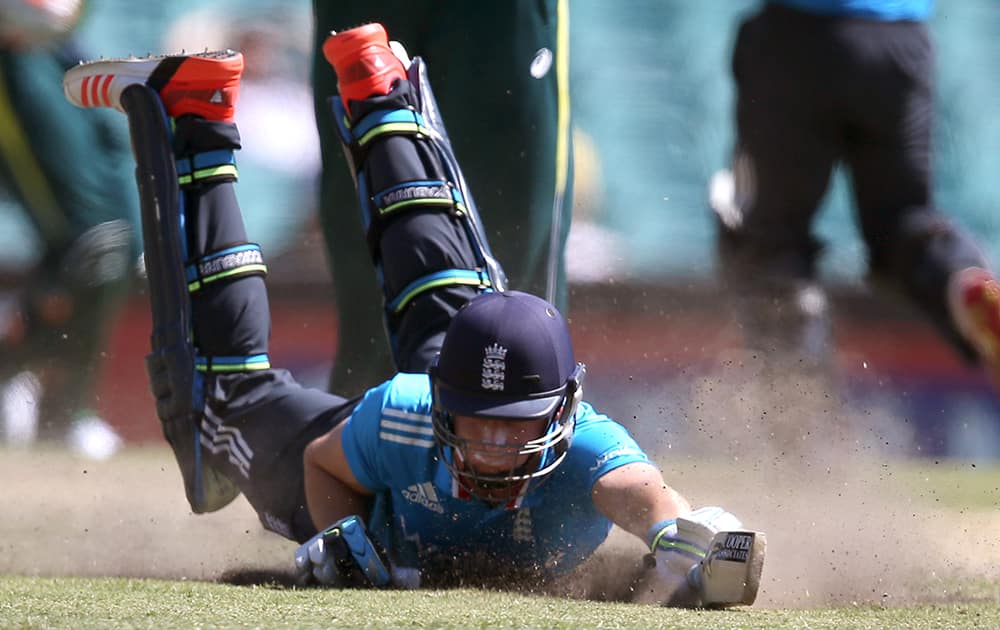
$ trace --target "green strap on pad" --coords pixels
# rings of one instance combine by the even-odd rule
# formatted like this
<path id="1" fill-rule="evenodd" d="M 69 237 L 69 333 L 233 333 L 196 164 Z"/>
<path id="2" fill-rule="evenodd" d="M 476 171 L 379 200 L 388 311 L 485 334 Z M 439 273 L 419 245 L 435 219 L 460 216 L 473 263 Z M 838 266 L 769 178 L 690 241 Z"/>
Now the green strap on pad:
<path id="1" fill-rule="evenodd" d="M 260 246 L 253 243 L 247 243 L 227 248 L 206 255 L 194 263 L 189 263 L 185 268 L 188 291 L 192 293 L 197 292 L 209 284 L 224 279 L 231 279 L 251 275 L 266 276 L 267 268 L 264 263 Z"/>
<path id="2" fill-rule="evenodd" d="M 262 353 L 257 355 L 233 357 L 229 356 L 197 356 L 195 360 L 195 367 L 198 372 L 215 374 L 266 370 L 271 367 L 268 354 Z"/>
<path id="3" fill-rule="evenodd" d="M 387 314 L 397 316 L 403 312 L 411 302 L 425 292 L 448 286 L 469 286 L 476 287 L 482 292 L 490 291 L 494 287 L 488 275 L 484 271 L 461 269 L 449 269 L 425 275 L 412 282 L 402 289 L 396 297 L 386 303 Z"/>
<path id="4" fill-rule="evenodd" d="M 195 184 L 225 181 L 236 181 L 238 177 L 238 171 L 235 160 L 235 155 L 233 149 L 221 149 L 196 154 L 176 159 L 176 168 L 178 183 L 182 187 Z"/>
<path id="5" fill-rule="evenodd" d="M 366 165 L 369 150 L 376 140 L 394 136 L 410 136 L 416 141 L 433 141 L 437 134 L 426 124 L 422 115 L 412 109 L 384 109 L 372 111 L 352 125 L 340 99 L 335 97 L 331 101 L 340 139 L 350 159 L 356 183 L 365 235 L 373 261 L 378 262 L 380 239 L 386 225 L 402 211 L 420 208 L 435 207 L 458 214 L 466 211 L 464 199 L 455 183 L 449 180 L 445 171 L 428 167 L 425 178 L 399 183 L 381 191 L 371 191 Z"/>
<path id="6" fill-rule="evenodd" d="M 506 290 L 506 278 L 502 268 L 493 256 L 475 204 L 453 151 L 421 58 L 414 57 L 407 73 L 408 91 L 404 98 L 378 97 L 365 103 L 373 108 L 356 120 L 352 120 L 341 99 L 335 96 L 329 100 L 334 122 L 355 180 L 365 237 L 385 299 L 386 323 L 395 352 L 395 336 L 400 319 L 421 296 L 452 287 L 473 287 L 479 292 Z M 465 238 L 460 246 L 468 251 L 471 268 L 432 269 L 413 270 L 421 275 L 393 295 L 386 292 L 381 257 L 382 235 L 393 220 L 410 211 L 440 212 L 460 226 Z M 384 186 L 384 178 L 372 178 L 373 168 L 392 168 L 393 164 L 373 165 L 370 159 L 372 149 L 380 140 L 402 136 L 420 144 L 429 159 L 420 159 L 421 168 L 410 169 L 406 181 L 394 180 L 388 188 L 373 189 L 373 180 Z"/>

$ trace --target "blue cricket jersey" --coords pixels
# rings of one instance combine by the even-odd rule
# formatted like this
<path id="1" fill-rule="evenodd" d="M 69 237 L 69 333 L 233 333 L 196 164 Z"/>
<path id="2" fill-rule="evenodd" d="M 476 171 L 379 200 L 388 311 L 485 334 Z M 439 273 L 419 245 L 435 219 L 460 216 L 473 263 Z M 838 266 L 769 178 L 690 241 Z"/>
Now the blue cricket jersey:
<path id="1" fill-rule="evenodd" d="M 930 16 L 934 7 L 934 0 L 768 0 L 769 2 L 786 6 L 802 11 L 824 15 L 844 16 L 886 21 L 926 21 Z"/>
<path id="2" fill-rule="evenodd" d="M 579 407 L 574 437 L 565 459 L 550 478 L 508 506 L 492 507 L 476 499 L 462 498 L 440 456 L 432 432 L 430 378 L 424 374 L 401 374 L 368 391 L 344 426 L 343 445 L 349 465 L 358 481 L 377 495 L 367 522 L 371 535 L 385 546 L 394 565 L 429 571 L 471 558 L 531 568 L 544 575 L 557 575 L 571 570 L 588 557 L 606 539 L 612 524 L 593 505 L 592 488 L 597 479 L 609 471 L 629 463 L 650 461 L 624 427 L 582 402 Z"/>

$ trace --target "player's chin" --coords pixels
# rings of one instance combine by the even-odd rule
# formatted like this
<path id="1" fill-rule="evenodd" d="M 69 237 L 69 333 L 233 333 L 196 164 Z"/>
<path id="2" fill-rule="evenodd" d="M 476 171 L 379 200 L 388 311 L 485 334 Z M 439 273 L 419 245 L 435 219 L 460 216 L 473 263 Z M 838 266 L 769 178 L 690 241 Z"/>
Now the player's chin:
<path id="1" fill-rule="evenodd" d="M 475 462 L 475 472 L 471 472 L 465 462 L 460 460 L 459 465 L 463 483 L 470 494 L 489 503 L 502 503 L 507 502 L 519 496 L 526 482 L 522 480 L 515 480 L 521 470 L 534 459 L 518 455 L 514 457 L 497 458 L 475 457 L 469 458 Z"/>
<path id="2" fill-rule="evenodd" d="M 515 498 L 519 495 L 525 482 L 512 482 L 501 485 L 494 483 L 483 483 L 476 481 L 472 481 L 468 483 L 468 489 L 472 495 L 488 503 L 505 503 Z"/>

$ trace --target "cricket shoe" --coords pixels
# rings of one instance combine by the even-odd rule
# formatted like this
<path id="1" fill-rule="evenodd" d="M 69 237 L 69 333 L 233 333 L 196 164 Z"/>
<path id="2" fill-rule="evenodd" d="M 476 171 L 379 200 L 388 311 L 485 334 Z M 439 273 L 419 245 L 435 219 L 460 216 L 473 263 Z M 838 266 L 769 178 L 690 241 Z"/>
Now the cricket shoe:
<path id="1" fill-rule="evenodd" d="M 229 50 L 190 54 L 123 58 L 83 62 L 67 71 L 63 80 L 64 91 L 68 100 L 79 107 L 109 107 L 125 112 L 119 99 L 126 88 L 135 84 L 145 84 L 157 92 L 169 116 L 176 118 L 186 114 L 197 115 L 213 121 L 233 122 L 244 60 L 241 53 Z"/>
<path id="2" fill-rule="evenodd" d="M 766 548 L 766 538 L 763 532 L 743 531 L 721 531 L 715 535 L 704 558 L 692 567 L 687 579 L 699 595 L 701 605 L 707 607 L 722 607 L 736 605 L 751 605 L 755 601 L 759 588 Z"/>
<path id="3" fill-rule="evenodd" d="M 338 79 L 338 91 L 346 109 L 350 112 L 350 101 L 360 101 L 375 96 L 388 95 L 398 80 L 406 79 L 406 65 L 408 61 L 405 52 L 397 42 L 389 42 L 384 26 L 377 23 L 371 23 L 338 33 L 332 32 L 323 45 L 324 56 L 333 67 Z"/>
<path id="4" fill-rule="evenodd" d="M 974 347 L 996 383 L 1000 386 L 1000 282 L 987 270 L 976 267 L 969 267 L 952 275 L 949 282 L 948 295 L 950 311 L 956 326 L 967 341 Z"/>

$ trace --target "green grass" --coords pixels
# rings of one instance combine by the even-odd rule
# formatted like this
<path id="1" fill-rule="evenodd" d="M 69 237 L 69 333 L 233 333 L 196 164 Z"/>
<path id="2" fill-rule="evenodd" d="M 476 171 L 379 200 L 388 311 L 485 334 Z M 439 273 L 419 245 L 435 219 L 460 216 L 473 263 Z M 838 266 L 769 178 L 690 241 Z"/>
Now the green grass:
<path id="1" fill-rule="evenodd" d="M 1000 466 L 964 461 L 942 460 L 922 460 L 918 463 L 907 464 L 895 467 L 902 481 L 910 488 L 913 493 L 927 503 L 943 507 L 965 509 L 1000 509 Z"/>
<path id="2" fill-rule="evenodd" d="M 404 592 L 344 591 L 257 586 L 235 586 L 204 582 L 110 579 L 0 577 L 0 628 L 157 628 L 223 628 L 227 627 L 294 628 L 364 627 L 383 628 L 670 628 L 674 627 L 753 628 L 1000 628 L 1000 606 L 995 603 L 963 603 L 894 608 L 861 607 L 803 610 L 767 610 L 748 608 L 719 611 L 676 610 L 650 606 L 571 600 L 518 594 L 465 590 Z"/>
<path id="3" fill-rule="evenodd" d="M 163 449 L 130 451 L 104 465 L 86 464 L 57 452 L 0 450 L 0 500 L 7 510 L 0 520 L 0 628 L 328 628 L 332 627 L 421 628 L 1000 628 L 1000 582 L 983 577 L 996 575 L 996 518 L 1000 504 L 1000 466 L 943 460 L 876 460 L 847 476 L 807 483 L 785 474 L 782 460 L 757 475 L 753 487 L 779 484 L 762 497 L 762 507 L 802 497 L 812 502 L 788 502 L 794 522 L 814 527 L 801 513 L 818 509 L 817 524 L 830 512 L 845 518 L 845 526 L 816 530 L 838 543 L 843 540 L 879 556 L 815 554 L 816 564 L 790 566 L 801 554 L 797 546 L 812 539 L 793 530 L 769 537 L 769 560 L 761 603 L 803 606 L 816 602 L 844 601 L 842 606 L 805 609 L 744 608 L 725 611 L 695 611 L 473 590 L 398 592 L 299 590 L 274 586 L 238 586 L 221 576 L 228 571 L 289 570 L 293 545 L 261 532 L 253 511 L 241 502 L 217 514 L 195 517 L 188 513 L 171 453 Z M 670 463 L 671 474 L 680 484 L 722 495 L 744 463 L 678 457 Z M 957 557 L 943 564 L 926 559 L 920 546 L 951 542 Z M 132 575 L 164 577 L 191 576 L 210 581 L 69 577 L 25 577 L 21 575 L 56 576 Z M 798 595 L 804 586 L 814 586 L 812 598 Z M 847 571 L 854 560 L 872 567 Z M 866 509 L 882 519 L 870 525 Z M 899 564 L 884 570 L 894 553 Z M 861 580 L 857 589 L 843 580 Z"/>

